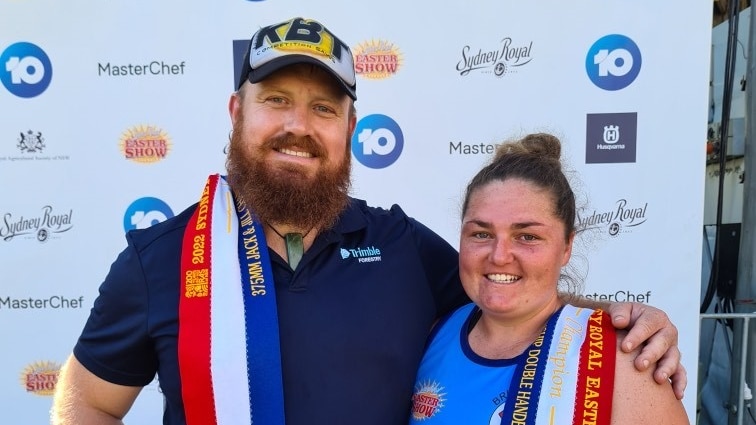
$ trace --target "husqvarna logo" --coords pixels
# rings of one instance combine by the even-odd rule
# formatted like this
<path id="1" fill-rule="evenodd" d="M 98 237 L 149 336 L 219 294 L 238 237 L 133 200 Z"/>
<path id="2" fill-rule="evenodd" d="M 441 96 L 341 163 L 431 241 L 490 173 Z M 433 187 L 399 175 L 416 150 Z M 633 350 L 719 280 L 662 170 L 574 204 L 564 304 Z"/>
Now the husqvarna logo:
<path id="1" fill-rule="evenodd" d="M 619 126 L 615 125 L 609 125 L 604 127 L 603 138 L 604 143 L 609 144 L 614 144 L 618 142 L 620 138 L 620 133 Z"/>
<path id="2" fill-rule="evenodd" d="M 586 164 L 601 163 L 631 163 L 636 162 L 637 138 L 637 112 L 629 113 L 609 113 L 587 114 L 586 133 Z"/>

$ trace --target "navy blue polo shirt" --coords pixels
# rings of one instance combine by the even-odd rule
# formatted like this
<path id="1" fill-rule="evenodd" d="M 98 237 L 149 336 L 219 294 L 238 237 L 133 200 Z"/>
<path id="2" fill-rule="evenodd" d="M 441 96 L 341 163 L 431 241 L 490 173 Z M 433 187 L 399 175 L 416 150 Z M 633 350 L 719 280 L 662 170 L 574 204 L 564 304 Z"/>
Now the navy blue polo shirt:
<path id="1" fill-rule="evenodd" d="M 270 249 L 278 308 L 286 421 L 287 425 L 339 424 L 406 425 L 415 377 L 428 333 L 436 318 L 468 302 L 458 278 L 458 256 L 456 250 L 439 236 L 395 206 L 388 210 L 366 206 L 364 201 L 353 199 L 333 229 L 319 234 L 295 271 Z M 74 350 L 74 355 L 87 369 L 104 380 L 121 385 L 144 386 L 151 382 L 156 372 L 166 401 L 164 425 L 185 424 L 177 355 L 180 249 L 184 230 L 196 204 L 177 216 L 147 229 L 129 232 L 126 237 L 128 244 L 115 261 L 101 286 L 88 320 Z"/>

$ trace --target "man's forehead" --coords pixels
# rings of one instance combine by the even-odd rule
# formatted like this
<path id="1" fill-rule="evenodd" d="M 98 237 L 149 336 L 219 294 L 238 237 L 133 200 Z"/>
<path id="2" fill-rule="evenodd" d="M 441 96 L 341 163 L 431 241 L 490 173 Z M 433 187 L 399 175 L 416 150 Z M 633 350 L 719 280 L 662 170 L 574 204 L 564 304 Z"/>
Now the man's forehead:
<path id="1" fill-rule="evenodd" d="M 340 99 L 349 97 L 342 89 L 335 77 L 317 65 L 305 63 L 297 63 L 281 68 L 259 82 L 250 84 L 263 88 L 281 85 L 290 87 L 298 81 L 304 84 L 311 82 L 315 82 L 321 87 L 334 97 Z"/>

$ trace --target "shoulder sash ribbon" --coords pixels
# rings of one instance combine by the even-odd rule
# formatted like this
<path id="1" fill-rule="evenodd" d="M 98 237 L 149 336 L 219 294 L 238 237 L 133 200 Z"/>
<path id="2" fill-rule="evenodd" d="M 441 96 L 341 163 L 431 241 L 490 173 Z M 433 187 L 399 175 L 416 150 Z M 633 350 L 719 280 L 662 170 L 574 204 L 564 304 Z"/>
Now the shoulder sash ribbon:
<path id="1" fill-rule="evenodd" d="M 255 221 L 246 207 L 235 200 L 223 176 L 216 174 L 208 178 L 199 203 L 187 226 L 182 243 L 180 284 L 178 354 L 183 402 L 187 425 L 229 425 L 258 423 L 284 425 L 283 391 L 278 323 L 274 285 L 267 246 L 261 224 Z"/>
<path id="2" fill-rule="evenodd" d="M 522 356 L 509 386 L 507 404 L 503 412 L 501 425 L 549 425 L 569 423 L 576 425 L 606 425 L 610 424 L 616 353 L 616 335 L 609 317 L 603 311 L 586 309 L 566 305 L 550 318 L 543 332 Z"/>

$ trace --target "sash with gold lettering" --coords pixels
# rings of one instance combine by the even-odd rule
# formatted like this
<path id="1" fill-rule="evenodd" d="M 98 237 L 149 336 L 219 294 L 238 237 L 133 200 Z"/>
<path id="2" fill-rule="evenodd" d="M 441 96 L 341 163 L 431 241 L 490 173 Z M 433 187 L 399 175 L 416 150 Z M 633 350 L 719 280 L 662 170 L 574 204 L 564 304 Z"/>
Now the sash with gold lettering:
<path id="1" fill-rule="evenodd" d="M 501 425 L 550 425 L 570 423 L 574 425 L 606 425 L 610 424 L 614 376 L 615 354 L 615 331 L 608 317 L 600 310 L 591 310 L 566 305 L 550 318 L 542 334 L 526 351 L 510 383 L 508 400 L 502 416 Z"/>
<path id="2" fill-rule="evenodd" d="M 186 228 L 182 245 L 179 314 L 178 357 L 184 408 L 187 425 L 220 425 L 257 423 L 284 425 L 283 392 L 276 302 L 270 263 L 262 225 L 254 221 L 247 208 L 235 201 L 225 179 L 218 174 L 209 176 L 198 205 Z"/>

